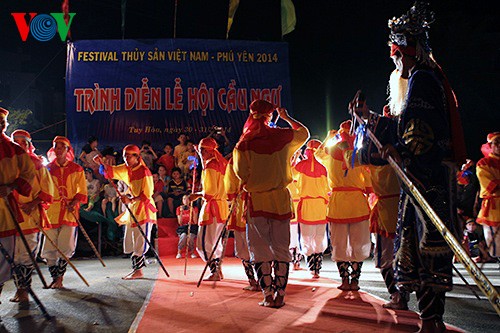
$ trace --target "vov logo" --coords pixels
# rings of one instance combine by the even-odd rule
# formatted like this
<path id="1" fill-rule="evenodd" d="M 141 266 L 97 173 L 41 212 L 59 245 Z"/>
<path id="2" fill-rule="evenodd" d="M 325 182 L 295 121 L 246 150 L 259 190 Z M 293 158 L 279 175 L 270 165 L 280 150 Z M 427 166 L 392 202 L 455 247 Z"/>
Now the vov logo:
<path id="1" fill-rule="evenodd" d="M 61 41 L 65 41 L 67 37 L 73 18 L 77 13 L 68 13 L 69 19 L 66 24 L 64 17 L 65 13 L 53 13 L 47 14 L 29 13 L 29 21 L 25 20 L 28 13 L 11 13 L 17 26 L 21 38 L 24 43 L 27 40 L 29 32 L 37 41 L 44 42 L 52 40 L 58 31 Z"/>

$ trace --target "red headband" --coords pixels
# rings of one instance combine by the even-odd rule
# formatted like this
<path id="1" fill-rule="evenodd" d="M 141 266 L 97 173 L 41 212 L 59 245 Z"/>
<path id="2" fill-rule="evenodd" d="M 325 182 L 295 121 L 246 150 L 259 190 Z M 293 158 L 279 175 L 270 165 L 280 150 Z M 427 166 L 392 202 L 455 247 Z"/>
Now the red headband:
<path id="1" fill-rule="evenodd" d="M 126 146 L 125 146 L 123 150 L 123 154 L 125 155 L 126 153 L 139 155 L 140 157 L 140 148 L 138 146 L 131 144 Z"/>
<path id="2" fill-rule="evenodd" d="M 205 138 L 201 139 L 198 145 L 198 148 L 203 148 L 209 150 L 213 150 L 217 149 L 218 145 L 215 139 L 211 138 Z"/>
<path id="3" fill-rule="evenodd" d="M 500 136 L 500 132 L 492 132 L 494 133 L 489 133 L 487 136 L 487 141 L 488 143 L 492 143 L 496 138 Z"/>
<path id="4" fill-rule="evenodd" d="M 61 143 L 65 144 L 69 149 L 71 147 L 70 140 L 63 136 L 56 136 L 53 140 L 53 145 L 55 148 L 56 143 Z"/>
<path id="5" fill-rule="evenodd" d="M 24 130 L 19 129 L 12 132 L 11 137 L 12 140 L 14 140 L 14 138 L 19 137 L 17 138 L 22 138 L 30 142 L 31 142 L 31 138 L 30 133 Z"/>
<path id="6" fill-rule="evenodd" d="M 9 112 L 9 111 L 5 109 L 0 107 L 0 115 L 5 117 L 8 116 Z"/>
<path id="7" fill-rule="evenodd" d="M 274 107 L 272 104 L 265 100 L 254 100 L 250 105 L 250 109 L 252 114 L 268 114 L 273 112 L 274 111 Z"/>

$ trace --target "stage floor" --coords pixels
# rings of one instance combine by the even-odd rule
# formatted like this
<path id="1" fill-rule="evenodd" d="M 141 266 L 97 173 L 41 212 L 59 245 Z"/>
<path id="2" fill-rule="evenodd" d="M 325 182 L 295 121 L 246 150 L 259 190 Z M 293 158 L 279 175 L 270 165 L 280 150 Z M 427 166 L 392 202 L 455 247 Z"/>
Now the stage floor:
<path id="1" fill-rule="evenodd" d="M 246 286 L 246 280 L 240 259 L 228 258 L 224 260 L 223 268 L 224 280 L 216 283 L 204 281 L 198 289 L 196 285 L 204 265 L 201 259 L 189 259 L 187 273 L 184 277 L 184 259 L 169 258 L 163 258 L 171 276 L 169 279 L 160 271 L 152 293 L 146 303 L 144 314 L 140 314 L 131 330 L 143 333 L 167 331 L 178 332 L 335 332 L 413 332 L 418 330 L 418 315 L 411 311 L 396 311 L 384 309 L 382 305 L 384 301 L 363 291 L 355 292 L 344 292 L 337 289 L 338 282 L 332 279 L 337 272 L 325 272 L 320 279 L 312 279 L 308 270 L 291 271 L 287 289 L 286 304 L 282 309 L 265 308 L 256 304 L 263 299 L 261 293 L 241 290 Z M 454 331 L 460 330 L 449 328 Z"/>

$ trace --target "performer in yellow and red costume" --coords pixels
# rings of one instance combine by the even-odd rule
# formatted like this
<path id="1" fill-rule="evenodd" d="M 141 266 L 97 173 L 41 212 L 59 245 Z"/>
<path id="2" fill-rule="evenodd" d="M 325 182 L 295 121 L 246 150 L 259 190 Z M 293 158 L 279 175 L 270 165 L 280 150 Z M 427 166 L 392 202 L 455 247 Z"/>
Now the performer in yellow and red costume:
<path id="1" fill-rule="evenodd" d="M 297 209 L 300 199 L 300 195 L 299 190 L 297 186 L 297 182 L 294 178 L 291 183 L 287 187 L 290 193 L 292 201 L 293 213 L 292 217 L 290 220 L 290 241 L 289 250 L 292 256 L 292 260 L 293 270 L 301 270 L 301 262 L 304 256 L 303 256 L 300 244 L 299 237 L 299 223 L 297 219 Z M 292 158 L 291 163 L 292 168 L 300 161 L 302 154 L 301 150 L 299 149 Z"/>
<path id="2" fill-rule="evenodd" d="M 74 162 L 74 151 L 68 139 L 62 136 L 56 136 L 53 141 L 53 147 L 48 151 L 47 156 L 50 163 L 46 165 L 58 190 L 58 194 L 50 206 L 47 211 L 48 219 L 49 224 L 46 224 L 48 237 L 53 240 L 58 247 L 68 258 L 72 257 L 76 249 L 78 230 L 77 231 L 80 204 L 87 203 L 87 189 L 84 172 L 82 167 Z M 63 277 L 66 271 L 67 261 L 62 258 L 57 250 L 50 242 L 44 243 L 43 256 L 47 261 L 49 267 L 49 271 L 53 280 L 51 284 L 51 288 L 58 289 L 63 288 Z"/>
<path id="3" fill-rule="evenodd" d="M 251 261 L 246 234 L 247 232 L 247 218 L 244 213 L 244 203 L 246 199 L 246 192 L 242 191 L 241 182 L 234 172 L 232 156 L 231 157 L 226 168 L 226 172 L 224 178 L 225 189 L 229 200 L 235 205 L 228 223 L 228 230 L 232 230 L 234 234 L 235 252 L 236 257 L 241 259 L 248 279 L 249 285 L 242 289 L 246 290 L 253 291 L 259 291 L 260 289 L 255 278 L 253 261 Z"/>
<path id="4" fill-rule="evenodd" d="M 280 307 L 284 305 L 285 290 L 288 279 L 289 264 L 291 257 L 289 250 L 290 240 L 290 219 L 293 215 L 290 193 L 287 187 L 292 181 L 291 166 L 290 162 L 293 155 L 309 139 L 309 131 L 304 125 L 292 118 L 284 108 L 277 108 L 278 115 L 292 127 L 287 129 L 279 128 L 273 128 L 269 126 L 275 107 L 269 102 L 262 100 L 256 100 L 250 104 L 250 114 L 244 126 L 242 135 L 233 152 L 234 166 L 235 173 L 242 182 L 243 188 L 247 193 L 247 208 L 248 239 L 251 255 L 255 263 L 259 283 L 264 295 L 264 300 L 258 304 L 268 307 Z M 274 277 L 271 275 L 274 268 Z"/>
<path id="5" fill-rule="evenodd" d="M 217 149 L 218 145 L 214 138 L 203 138 L 199 143 L 196 149 L 201 158 L 203 170 L 201 176 L 202 192 L 191 194 L 190 199 L 192 201 L 202 197 L 203 201 L 199 216 L 199 227 L 197 238 L 197 250 L 200 256 L 205 262 L 210 259 L 209 266 L 212 275 L 206 280 L 213 281 L 217 281 L 223 278 L 220 269 L 220 259 L 222 255 L 223 243 L 219 242 L 212 258 L 209 258 L 213 250 L 217 240 L 223 229 L 229 212 L 226 193 L 224 185 L 224 177 L 226 170 L 227 162 Z"/>
<path id="6" fill-rule="evenodd" d="M 314 153 L 321 145 L 321 141 L 317 140 L 310 140 L 307 144 L 305 155 L 306 159 L 301 161 L 292 169 L 293 177 L 296 182 L 300 198 L 297 209 L 297 220 L 300 224 L 300 230 L 302 247 L 303 251 L 307 258 L 307 262 L 310 270 L 314 278 L 319 278 L 319 272 L 322 266 L 323 254 L 327 246 L 327 236 L 326 232 L 327 222 L 326 218 L 328 199 L 328 181 L 326 168 L 315 158 Z"/>
<path id="7" fill-rule="evenodd" d="M 53 180 L 47 168 L 43 166 L 41 158 L 34 153 L 35 149 L 32 143 L 30 133 L 24 130 L 15 130 L 11 135 L 11 139 L 28 153 L 35 167 L 35 176 L 31 181 L 32 190 L 29 196 L 26 196 L 14 191 L 14 197 L 19 205 L 23 221 L 20 225 L 32 253 L 34 253 L 39 245 L 40 229 L 47 225 L 48 219 L 45 211 L 52 202 L 54 197 L 57 197 L 58 192 Z M 31 287 L 31 279 L 34 267 L 26 248 L 18 235 L 16 241 L 16 245 L 14 258 L 15 268 L 13 272 L 14 280 L 17 288 L 16 295 L 9 300 L 15 302 L 19 302 L 23 303 L 28 302 L 28 296 L 27 287 Z"/>
<path id="8" fill-rule="evenodd" d="M 35 176 L 35 167 L 29 155 L 20 147 L 11 141 L 9 137 L 5 135 L 5 131 L 8 125 L 8 110 L 0 107 L 0 208 L 0 244 L 2 248 L 2 253 L 0 253 L 0 293 L 5 282 L 10 279 L 12 272 L 10 263 L 4 255 L 8 255 L 10 260 L 13 258 L 15 246 L 15 237 L 16 231 L 12 213 L 17 217 L 17 222 L 23 222 L 19 207 L 14 197 L 13 191 L 28 197 L 32 190 L 31 181 Z"/>
<path id="9" fill-rule="evenodd" d="M 98 156 L 94 159 L 101 165 L 100 169 L 108 180 L 115 179 L 124 182 L 128 187 L 127 192 L 121 196 L 122 202 L 129 207 L 130 211 L 127 209 L 114 219 L 118 224 L 125 225 L 125 231 L 123 244 L 124 248 L 124 253 L 131 254 L 132 267 L 132 271 L 121 279 L 128 280 L 143 278 L 143 273 L 142 268 L 146 266 L 145 259 L 145 254 L 149 249 L 148 243 L 138 228 L 137 222 L 149 241 L 153 226 L 156 222 L 156 214 L 157 210 L 153 199 L 154 189 L 154 185 L 152 173 L 142 160 L 140 148 L 131 144 L 124 147 L 123 152 L 123 158 L 126 163 L 115 166 L 104 165 L 101 157 Z"/>
<path id="10" fill-rule="evenodd" d="M 494 132 L 487 135 L 487 142 L 490 152 L 485 157 L 478 161 L 476 168 L 476 172 L 480 183 L 480 197 L 483 199 L 480 211 L 477 218 L 477 222 L 482 224 L 486 242 L 490 255 L 498 260 L 500 256 L 500 235 L 499 231 L 500 225 L 500 132 Z"/>
<path id="11" fill-rule="evenodd" d="M 320 147 L 316 150 L 315 155 L 328 171 L 329 184 L 331 188 L 331 194 L 328 206 L 327 219 L 330 223 L 331 231 L 332 258 L 337 264 L 342 282 L 338 289 L 345 290 L 359 290 L 359 279 L 363 262 L 369 255 L 371 246 L 369 226 L 370 209 L 365 193 L 372 191 L 368 172 L 366 166 L 358 166 L 353 169 L 348 170 L 347 163 L 344 157 L 345 149 L 353 149 L 353 143 L 354 137 L 349 134 L 351 120 L 342 123 L 338 132 L 332 130 Z"/>

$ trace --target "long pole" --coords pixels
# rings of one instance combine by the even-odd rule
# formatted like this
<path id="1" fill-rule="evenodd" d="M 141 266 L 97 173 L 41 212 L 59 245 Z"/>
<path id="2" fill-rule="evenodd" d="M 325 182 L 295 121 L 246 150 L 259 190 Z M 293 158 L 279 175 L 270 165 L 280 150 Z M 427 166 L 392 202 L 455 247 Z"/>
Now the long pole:
<path id="1" fill-rule="evenodd" d="M 45 231 L 39 224 L 35 222 L 38 228 L 49 242 L 58 252 L 61 256 L 70 266 L 77 274 L 86 285 L 89 286 L 89 284 L 79 271 L 70 260 L 59 248 L 55 243 L 48 235 Z"/>
<path id="2" fill-rule="evenodd" d="M 184 272 L 184 276 L 186 276 L 187 270 L 188 257 L 189 249 L 189 245 L 191 230 L 192 219 L 193 219 L 194 202 L 190 202 L 190 213 L 188 225 L 187 235 L 186 250 L 185 259 Z M 194 159 L 192 164 L 193 168 L 193 176 L 192 189 L 191 194 L 195 194 L 196 173 L 196 167 L 197 167 L 196 163 L 196 159 Z"/>
<path id="3" fill-rule="evenodd" d="M 230 211 L 223 228 L 216 242 L 215 243 L 210 255 L 206 262 L 205 266 L 200 277 L 198 281 L 197 286 L 198 287 L 200 286 L 208 266 L 214 255 L 218 245 L 221 240 L 225 235 L 227 231 L 227 226 L 232 214 L 235 207 L 235 204 L 240 194 L 238 194 L 238 196 L 232 201 Z"/>
<path id="4" fill-rule="evenodd" d="M 75 219 L 81 231 L 88 243 L 92 249 L 94 253 L 104 267 L 106 267 L 106 266 L 103 260 L 89 236 L 87 232 L 85 230 L 80 220 L 73 211 L 71 213 Z"/>
<path id="5" fill-rule="evenodd" d="M 37 304 L 46 320 L 50 321 L 53 318 L 48 313 L 46 309 L 32 289 L 26 282 L 23 276 L 23 281 L 24 287 L 34 300 L 36 304 Z M 14 270 L 16 265 L 15 264 L 11 256 L 8 252 L 4 247 L 0 241 L 0 251 L 3 255 L 5 259 L 10 266 L 12 270 Z"/>
<path id="6" fill-rule="evenodd" d="M 390 155 L 387 160 L 394 170 L 399 179 L 403 182 L 427 216 L 441 234 L 456 256 L 464 266 L 469 274 L 474 280 L 479 288 L 484 293 L 499 316 L 500 316 L 500 301 L 498 292 L 489 280 L 465 251 L 463 248 L 420 192 L 402 169 Z M 366 133 L 370 139 L 375 145 L 380 152 L 383 146 L 370 129 L 366 129 Z M 352 114 L 360 124 L 365 123 L 354 110 L 350 110 Z"/>
<path id="7" fill-rule="evenodd" d="M 162 262 L 157 252 L 154 247 L 153 247 L 146 234 L 145 234 L 135 216 L 127 204 L 124 203 L 124 205 L 134 221 L 135 227 L 137 227 L 139 231 L 152 251 L 160 266 L 164 272 L 167 277 L 171 277 L 170 276 Z M 114 183 L 112 179 L 110 179 L 109 182 L 114 187 L 118 194 L 119 193 L 120 193 L 118 189 L 116 184 Z"/>
<path id="8" fill-rule="evenodd" d="M 132 218 L 135 224 L 135 227 L 137 227 L 141 234 L 152 251 L 153 251 L 154 255 L 162 269 L 168 278 L 170 276 L 165 267 L 154 247 L 152 245 L 147 236 L 142 229 L 134 214 L 132 212 L 128 205 L 124 203 L 124 205 L 128 211 Z"/>
<path id="9" fill-rule="evenodd" d="M 45 289 L 48 289 L 48 286 L 42 273 L 38 264 L 37 263 L 32 251 L 31 250 L 20 225 L 12 208 L 9 201 L 8 202 L 8 198 L 4 197 L 4 200 L 12 219 L 13 219 L 14 225 L 19 236 L 29 256 L 30 260 L 34 266 L 35 269 Z"/>

